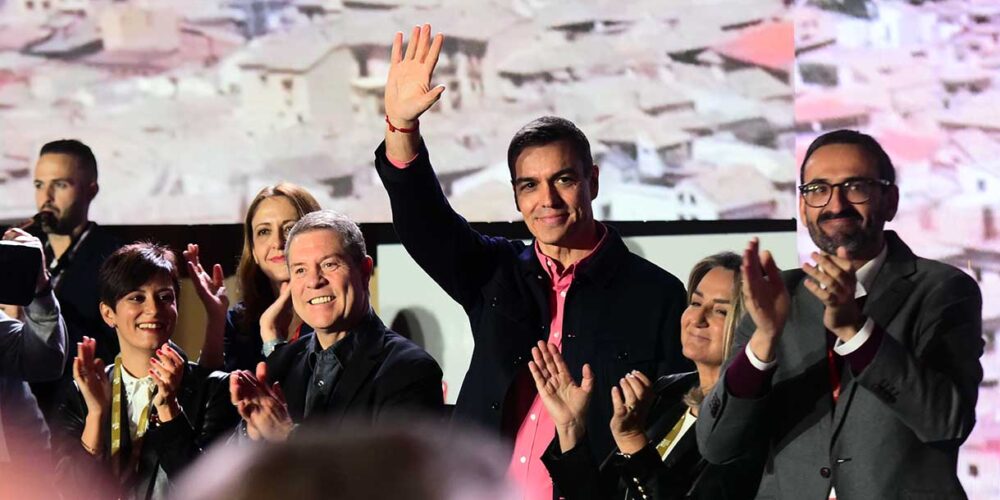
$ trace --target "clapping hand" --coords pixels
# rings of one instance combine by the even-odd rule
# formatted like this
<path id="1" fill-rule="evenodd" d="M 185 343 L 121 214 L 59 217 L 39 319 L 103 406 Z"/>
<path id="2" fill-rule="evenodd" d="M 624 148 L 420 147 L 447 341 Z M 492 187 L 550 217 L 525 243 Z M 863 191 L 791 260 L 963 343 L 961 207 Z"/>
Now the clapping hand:
<path id="1" fill-rule="evenodd" d="M 230 387 L 231 401 L 246 424 L 247 432 L 251 439 L 278 442 L 286 440 L 295 426 L 289 414 L 286 399 L 280 386 L 277 382 L 269 385 L 267 379 L 267 368 L 265 363 L 259 362 L 254 374 L 246 370 L 235 371 L 230 376 Z"/>
<path id="2" fill-rule="evenodd" d="M 637 370 L 629 373 L 621 379 L 618 386 L 612 388 L 612 395 L 613 412 L 610 424 L 612 435 L 620 451 L 629 454 L 636 453 L 646 445 L 647 441 L 644 431 L 649 407 L 652 400 L 651 381 L 643 374 Z"/>
<path id="3" fill-rule="evenodd" d="M 865 319 L 855 297 L 857 283 L 856 272 L 853 268 L 846 248 L 839 247 L 835 256 L 815 252 L 811 255 L 817 265 L 805 264 L 801 267 L 811 279 L 805 280 L 805 287 L 824 304 L 824 326 L 845 342 L 851 339 L 863 325 Z"/>
<path id="4" fill-rule="evenodd" d="M 170 345 L 165 343 L 156 352 L 156 356 L 150 359 L 151 367 L 149 372 L 158 388 L 152 402 L 156 410 L 159 420 L 164 423 L 170 421 L 181 413 L 181 409 L 177 400 L 177 396 L 183 376 L 185 363 L 183 359 Z"/>
<path id="5" fill-rule="evenodd" d="M 105 371 L 105 365 L 103 361 L 95 356 L 96 342 L 93 338 L 83 337 L 82 341 L 77 344 L 77 355 L 73 361 L 73 378 L 82 394 L 89 414 L 98 415 L 107 415 L 111 404 L 111 386 L 109 378 Z"/>
<path id="6" fill-rule="evenodd" d="M 529 363 L 529 368 L 540 397 L 555 425 L 559 436 L 561 450 L 565 452 L 573 448 L 585 433 L 585 418 L 594 384 L 593 372 L 588 364 L 583 365 L 581 383 L 577 384 L 570 374 L 568 368 L 556 346 L 539 341 L 537 347 L 532 348 L 532 359 Z"/>
<path id="7" fill-rule="evenodd" d="M 768 362 L 774 358 L 774 345 L 782 331 L 790 310 L 790 297 L 782 279 L 780 271 L 774 261 L 773 257 L 769 251 L 759 252 L 759 239 L 753 238 L 749 243 L 743 254 L 743 261 L 741 266 L 742 282 L 742 292 L 747 311 L 754 322 L 757 330 L 750 342 L 751 349 L 760 360 Z"/>

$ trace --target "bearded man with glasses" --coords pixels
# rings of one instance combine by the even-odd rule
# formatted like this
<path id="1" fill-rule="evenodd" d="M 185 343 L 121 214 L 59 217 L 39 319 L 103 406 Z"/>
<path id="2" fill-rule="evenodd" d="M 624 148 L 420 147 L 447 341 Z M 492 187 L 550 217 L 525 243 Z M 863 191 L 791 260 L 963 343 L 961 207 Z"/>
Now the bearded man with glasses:
<path id="1" fill-rule="evenodd" d="M 983 371 L 979 360 L 983 352 L 981 292 L 975 280 L 955 267 L 916 256 L 896 234 L 883 228 L 897 213 L 899 198 L 892 161 L 874 138 L 856 131 L 840 130 L 819 136 L 810 146 L 801 167 L 800 217 L 819 250 L 801 269 L 779 272 L 769 252 L 760 253 L 755 239 L 745 248 L 742 270 L 748 319 L 737 329 L 737 349 L 712 393 L 705 400 L 696 426 L 703 457 L 713 463 L 730 463 L 758 447 L 770 456 L 757 498 L 805 499 L 846 498 L 966 498 L 956 474 L 958 449 L 975 425 L 975 407 Z"/>

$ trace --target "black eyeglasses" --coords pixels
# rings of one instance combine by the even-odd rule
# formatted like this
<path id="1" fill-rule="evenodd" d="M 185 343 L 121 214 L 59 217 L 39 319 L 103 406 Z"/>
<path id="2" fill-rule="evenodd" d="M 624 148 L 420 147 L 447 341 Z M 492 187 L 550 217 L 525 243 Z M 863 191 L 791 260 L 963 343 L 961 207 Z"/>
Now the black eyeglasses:
<path id="1" fill-rule="evenodd" d="M 893 184 L 889 181 L 884 179 L 874 179 L 866 178 L 848 180 L 837 184 L 833 184 L 823 181 L 816 181 L 800 186 L 799 190 L 806 205 L 815 208 L 823 208 L 830 202 L 835 187 L 839 187 L 845 195 L 848 202 L 855 204 L 862 204 L 870 200 L 872 194 L 876 187 L 884 188 Z"/>

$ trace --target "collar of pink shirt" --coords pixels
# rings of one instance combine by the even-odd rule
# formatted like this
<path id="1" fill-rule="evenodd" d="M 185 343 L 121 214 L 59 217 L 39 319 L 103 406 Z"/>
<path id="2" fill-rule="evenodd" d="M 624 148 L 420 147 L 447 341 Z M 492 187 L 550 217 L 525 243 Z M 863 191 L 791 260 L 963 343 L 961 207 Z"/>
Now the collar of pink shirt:
<path id="1" fill-rule="evenodd" d="M 601 223 L 595 221 L 600 236 L 595 244 L 582 259 L 569 266 L 564 269 L 560 269 L 562 266 L 559 262 L 543 253 L 536 238 L 534 245 L 535 254 L 542 267 L 553 283 L 557 282 L 559 279 L 575 275 L 576 270 L 589 261 L 596 251 L 602 247 L 606 240 L 609 230 Z"/>

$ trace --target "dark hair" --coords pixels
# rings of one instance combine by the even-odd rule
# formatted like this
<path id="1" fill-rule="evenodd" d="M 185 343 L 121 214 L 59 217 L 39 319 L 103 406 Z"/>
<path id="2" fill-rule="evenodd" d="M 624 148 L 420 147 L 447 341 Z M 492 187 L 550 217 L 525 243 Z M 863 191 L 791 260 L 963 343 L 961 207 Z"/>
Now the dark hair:
<path id="1" fill-rule="evenodd" d="M 542 146 L 560 142 L 568 143 L 576 161 L 580 162 L 585 177 L 589 177 L 594 164 L 588 139 L 578 127 L 570 121 L 563 118 L 552 116 L 543 116 L 532 121 L 522 127 L 513 137 L 508 148 L 507 158 L 511 179 L 515 178 L 515 164 L 522 151 L 529 147 Z"/>
<path id="2" fill-rule="evenodd" d="M 164 274 L 170 277 L 175 294 L 179 294 L 179 281 L 175 254 L 169 249 L 153 242 L 138 242 L 121 247 L 105 260 L 100 268 L 98 278 L 99 301 L 113 309 L 118 301 L 127 294 L 139 288 L 157 275 Z"/>
<path id="3" fill-rule="evenodd" d="M 39 152 L 39 156 L 47 154 L 63 154 L 71 156 L 76 160 L 77 166 L 87 177 L 90 181 L 97 181 L 98 176 L 96 159 L 90 147 L 78 140 L 74 139 L 61 139 L 44 144 Z"/>
<path id="4" fill-rule="evenodd" d="M 291 183 L 283 182 L 276 185 L 262 188 L 254 198 L 247 209 L 244 221 L 244 243 L 236 274 L 241 298 L 244 306 L 244 313 L 240 321 L 242 328 L 238 331 L 245 332 L 254 331 L 262 313 L 276 300 L 270 281 L 254 260 L 253 253 L 254 244 L 252 222 L 260 203 L 267 199 L 275 197 L 283 197 L 289 201 L 295 209 L 299 219 L 306 214 L 320 209 L 319 203 L 306 189 Z"/>
<path id="5" fill-rule="evenodd" d="M 816 138 L 809 146 L 800 167 L 800 180 L 804 182 L 804 173 L 806 164 L 813 153 L 821 147 L 833 144 L 845 144 L 857 146 L 864 151 L 875 164 L 879 172 L 879 177 L 894 184 L 896 175 L 891 159 L 879 143 L 871 136 L 854 130 L 840 129 L 823 134 Z"/>

